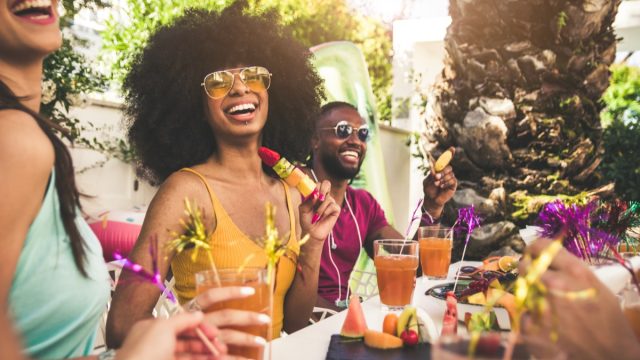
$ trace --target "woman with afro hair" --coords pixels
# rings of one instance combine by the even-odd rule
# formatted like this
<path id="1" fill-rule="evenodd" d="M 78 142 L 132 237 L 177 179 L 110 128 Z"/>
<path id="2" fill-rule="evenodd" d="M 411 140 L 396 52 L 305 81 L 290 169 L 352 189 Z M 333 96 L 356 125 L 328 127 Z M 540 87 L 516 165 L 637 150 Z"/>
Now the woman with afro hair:
<path id="1" fill-rule="evenodd" d="M 129 138 L 138 153 L 145 176 L 161 185 L 149 207 L 140 236 L 130 256 L 132 260 L 147 267 L 151 266 L 149 239 L 157 236 L 159 249 L 163 249 L 172 238 L 168 230 L 183 233 L 179 220 L 184 214 L 184 200 L 188 199 L 203 211 L 213 259 L 218 268 L 238 268 L 249 258 L 247 266 L 266 267 L 266 256 L 255 240 L 264 237 L 266 201 L 275 205 L 275 224 L 280 234 L 287 234 L 287 253 L 278 263 L 273 302 L 272 335 L 277 338 L 281 330 L 293 332 L 307 325 L 316 297 L 320 258 L 323 243 L 337 219 L 339 209 L 329 194 L 330 182 L 317 184 L 320 195 L 303 200 L 295 188 L 290 188 L 262 165 L 257 151 L 261 145 L 275 150 L 291 161 L 303 161 L 308 153 L 313 129 L 313 114 L 318 111 L 321 98 L 321 82 L 310 63 L 310 52 L 281 27 L 276 13 L 246 14 L 244 2 L 238 2 L 220 12 L 189 10 L 172 24 L 161 28 L 150 38 L 147 46 L 137 57 L 124 84 L 126 95 L 126 115 L 130 121 Z M 109 347 L 118 346 L 132 325 L 140 319 L 150 317 L 160 292 L 151 284 L 131 284 L 125 275 L 114 296 L 107 326 Z M 175 289 L 181 302 L 197 308 L 207 308 L 214 300 L 205 293 L 195 296 L 194 273 L 210 268 L 208 257 L 202 250 L 192 262 L 192 250 L 179 253 L 168 251 L 168 261 L 160 265 L 161 276 L 167 276 L 169 262 L 176 280 Z M 265 339 L 222 328 L 220 337 L 223 342 L 235 345 L 261 345 Z M 257 319 L 257 314 L 249 312 L 236 316 L 236 326 Z M 207 315 L 210 323 L 216 326 L 225 315 L 224 311 Z M 297 240 L 307 233 L 311 237 L 301 250 Z M 311 221 L 315 214 L 319 215 L 319 221 Z"/>

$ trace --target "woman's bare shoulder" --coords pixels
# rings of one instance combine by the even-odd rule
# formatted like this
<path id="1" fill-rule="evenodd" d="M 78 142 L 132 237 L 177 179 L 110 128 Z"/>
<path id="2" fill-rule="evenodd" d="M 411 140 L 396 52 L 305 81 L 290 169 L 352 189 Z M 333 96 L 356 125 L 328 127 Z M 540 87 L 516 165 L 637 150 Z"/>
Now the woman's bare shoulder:
<path id="1" fill-rule="evenodd" d="M 204 190 L 206 193 L 206 189 L 199 177 L 192 173 L 185 171 L 176 171 L 169 176 L 161 185 L 159 191 L 171 196 L 182 196 L 199 194 Z"/>
<path id="2" fill-rule="evenodd" d="M 48 174 L 53 166 L 55 158 L 53 146 L 51 142 L 32 116 L 22 111 L 16 110 L 0 110 L 0 168 L 7 171 L 14 171 L 31 173 L 35 172 Z"/>
<path id="3" fill-rule="evenodd" d="M 160 186 L 149 207 L 148 215 L 155 217 L 170 219 L 178 219 L 183 215 L 185 199 L 202 209 L 207 209 L 207 212 L 212 211 L 206 188 L 200 179 L 192 173 L 177 171 L 170 175 Z"/>

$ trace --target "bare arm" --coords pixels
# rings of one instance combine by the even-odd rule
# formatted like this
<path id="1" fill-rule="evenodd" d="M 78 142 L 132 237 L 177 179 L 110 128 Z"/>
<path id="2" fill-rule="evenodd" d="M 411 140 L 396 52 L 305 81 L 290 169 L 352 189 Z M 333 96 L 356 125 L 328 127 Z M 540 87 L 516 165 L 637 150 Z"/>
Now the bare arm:
<path id="1" fill-rule="evenodd" d="M 365 250 L 371 259 L 374 259 L 373 243 L 375 240 L 382 239 L 403 239 L 404 237 L 403 235 L 390 225 L 386 225 L 381 228 L 375 232 L 367 235 L 363 246 Z"/>
<path id="2" fill-rule="evenodd" d="M 150 239 L 155 236 L 158 242 L 159 258 L 158 268 L 163 282 L 168 272 L 169 266 L 174 254 L 165 252 L 165 245 L 170 239 L 169 230 L 182 231 L 178 221 L 183 216 L 185 196 L 194 199 L 194 193 L 190 192 L 197 187 L 186 174 L 177 173 L 170 176 L 160 188 L 150 204 L 138 239 L 129 257 L 132 261 L 141 265 L 148 270 L 152 269 L 152 261 L 149 251 Z M 111 304 L 107 322 L 107 345 L 111 348 L 117 348 L 122 344 L 126 335 L 135 323 L 141 320 L 151 318 L 153 309 L 160 295 L 160 290 L 152 284 L 140 281 L 127 271 L 123 271 Z"/>
<path id="3" fill-rule="evenodd" d="M 23 358 L 19 336 L 10 319 L 8 298 L 18 260 L 29 228 L 40 209 L 54 161 L 54 153 L 52 145 L 32 117 L 23 112 L 12 110 L 2 110 L 0 114 L 0 198 L 3 202 L 0 208 L 0 228 L 4 230 L 0 240 L 1 249 L 0 254 L 0 346 L 3 356 L 18 359 Z"/>
<path id="4" fill-rule="evenodd" d="M 325 197 L 323 201 L 308 198 L 300 207 L 300 222 L 303 234 L 310 234 L 310 239 L 301 249 L 301 253 L 298 259 L 299 267 L 291 287 L 286 296 L 284 306 L 284 330 L 289 333 L 299 330 L 307 325 L 316 301 L 321 256 L 323 243 L 336 222 L 340 210 L 338 206 L 329 194 L 331 184 L 327 181 L 323 181 L 320 186 L 320 191 Z M 310 224 L 314 213 L 320 214 L 320 220 L 314 224 Z"/>
<path id="5" fill-rule="evenodd" d="M 9 295 L 16 267 L 29 229 L 41 207 L 54 163 L 54 151 L 51 143 L 32 117 L 21 111 L 0 111 L 0 196 L 3 200 L 3 204 L 0 208 L 0 224 L 4 232 L 0 239 L 0 244 L 3 250 L 0 254 L 0 351 L 2 358 L 19 359 L 27 359 L 23 354 L 22 342 L 9 314 Z M 158 323 L 154 322 L 138 325 L 138 336 L 127 344 L 118 355 L 118 359 L 163 358 L 155 355 L 160 354 L 168 359 L 173 357 L 173 352 L 201 354 L 205 353 L 199 340 L 195 341 L 188 330 L 201 323 L 202 317 L 201 315 L 186 315 L 174 320 Z M 217 329 L 208 326 L 211 337 L 215 336 Z M 97 359 L 97 356 L 88 356 L 74 359 Z M 221 347 L 219 353 L 224 354 L 227 348 Z M 228 298 L 234 294 L 222 294 Z M 138 355 L 154 354 L 153 356 L 138 356 Z"/>

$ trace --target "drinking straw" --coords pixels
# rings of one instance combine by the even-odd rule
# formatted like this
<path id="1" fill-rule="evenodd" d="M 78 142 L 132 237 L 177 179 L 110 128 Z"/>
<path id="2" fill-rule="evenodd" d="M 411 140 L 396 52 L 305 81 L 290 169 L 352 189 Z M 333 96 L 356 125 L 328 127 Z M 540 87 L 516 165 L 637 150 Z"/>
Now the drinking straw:
<path id="1" fill-rule="evenodd" d="M 422 197 L 421 199 L 419 199 L 417 204 L 413 212 L 406 229 L 402 245 L 400 250 L 400 254 L 404 253 L 403 252 L 404 247 L 407 241 L 411 241 L 409 239 L 409 233 L 415 221 L 421 217 L 417 217 L 418 210 L 421 209 L 422 204 L 424 200 Z"/>
<path id="2" fill-rule="evenodd" d="M 408 223 L 407 227 L 405 231 L 405 236 L 404 236 L 407 241 L 409 237 L 409 233 L 413 225 L 416 220 L 420 219 L 420 217 L 416 214 L 418 214 L 418 210 L 420 210 L 424 200 L 425 199 L 421 198 L 418 201 L 416 206 Z"/>
<path id="3" fill-rule="evenodd" d="M 275 270 L 277 263 L 286 250 L 286 247 L 279 246 L 281 242 L 278 236 L 277 229 L 275 225 L 275 207 L 269 202 L 265 203 L 266 212 L 265 235 L 264 248 L 265 254 L 267 257 L 267 280 L 271 295 L 269 298 L 269 314 L 272 319 L 273 317 L 273 295 L 275 288 Z M 269 331 L 269 339 L 272 339 L 272 329 L 270 326 Z M 271 346 L 269 348 L 269 360 L 272 356 Z"/>
<path id="4" fill-rule="evenodd" d="M 140 265 L 123 256 L 117 252 L 114 253 L 114 259 L 123 261 L 115 265 L 120 266 L 123 271 L 125 270 L 144 281 L 148 282 L 156 286 L 163 292 L 167 291 L 167 299 L 177 306 L 178 313 L 185 311 L 183 307 L 177 302 L 171 291 L 169 291 L 163 283 L 157 265 L 157 237 L 153 236 L 150 242 L 150 252 L 152 260 L 153 273 L 149 273 Z M 204 344 L 207 349 L 216 357 L 221 355 L 215 347 L 202 331 L 200 328 L 196 328 L 195 332 L 198 337 Z"/>
<path id="5" fill-rule="evenodd" d="M 198 337 L 204 344 L 206 348 L 210 351 L 212 355 L 216 357 L 220 356 L 220 354 L 213 344 L 211 342 L 202 331 L 199 327 L 195 327 L 195 332 Z M 178 313 L 185 312 L 184 308 L 180 305 L 176 303 L 177 307 Z"/>
<path id="6" fill-rule="evenodd" d="M 275 225 L 275 206 L 268 201 L 265 205 L 266 213 L 265 232 L 265 236 L 263 240 L 263 249 L 267 259 L 267 280 L 271 292 L 269 308 L 269 314 L 273 319 L 273 294 L 275 289 L 276 273 L 276 266 L 280 259 L 287 251 L 287 244 L 283 239 L 279 237 L 277 228 Z M 310 238 L 309 234 L 307 234 L 298 241 L 299 246 L 304 245 Z M 269 327 L 269 339 L 272 339 L 272 327 Z M 269 345 L 269 357 L 271 360 L 272 354 L 272 347 Z M 247 263 L 248 259 L 252 258 L 254 254 L 250 254 L 244 262 Z"/>
<path id="7" fill-rule="evenodd" d="M 466 251 L 470 238 L 470 236 L 474 229 L 480 226 L 480 221 L 479 217 L 475 213 L 475 209 L 473 204 L 469 207 L 459 209 L 458 214 L 458 218 L 454 224 L 451 231 L 459 224 L 466 224 L 466 229 L 465 229 L 467 233 L 463 250 L 462 255 L 460 262 L 463 263 Z M 459 266 L 457 270 L 454 283 L 453 292 L 455 293 L 456 288 L 460 273 L 461 266 Z"/>
<path id="8" fill-rule="evenodd" d="M 167 244 L 168 249 L 176 251 L 178 254 L 187 249 L 194 249 L 191 255 L 191 260 L 195 263 L 200 250 L 205 251 L 212 271 L 214 276 L 214 282 L 217 287 L 221 287 L 221 283 L 217 269 L 211 253 L 211 249 L 209 241 L 210 235 L 206 228 L 202 219 L 203 215 L 197 206 L 191 204 L 189 200 L 184 198 L 185 208 L 184 212 L 187 217 L 187 221 L 181 218 L 179 221 L 183 229 L 182 233 L 170 230 L 170 234 L 175 238 Z"/>

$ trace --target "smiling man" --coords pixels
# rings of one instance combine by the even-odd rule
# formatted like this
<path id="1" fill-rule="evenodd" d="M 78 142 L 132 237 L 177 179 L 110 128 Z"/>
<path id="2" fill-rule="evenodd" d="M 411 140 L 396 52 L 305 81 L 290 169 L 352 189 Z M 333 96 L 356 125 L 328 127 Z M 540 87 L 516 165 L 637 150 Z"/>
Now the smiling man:
<path id="1" fill-rule="evenodd" d="M 345 102 L 332 102 L 323 106 L 316 120 L 316 130 L 312 140 L 312 155 L 308 170 L 318 181 L 327 180 L 331 181 L 331 194 L 341 209 L 337 222 L 323 246 L 319 279 L 317 306 L 335 309 L 346 306 L 349 278 L 363 245 L 370 257 L 373 257 L 373 240 L 387 238 L 403 238 L 402 234 L 389 225 L 382 208 L 370 193 L 365 190 L 352 188 L 349 183 L 358 173 L 366 155 L 369 130 L 367 123 L 360 115 L 354 106 Z M 434 176 L 428 176 L 423 183 L 425 197 L 421 225 L 427 225 L 438 221 L 445 203 L 453 196 L 457 185 L 457 181 L 449 165 L 444 170 Z"/>

